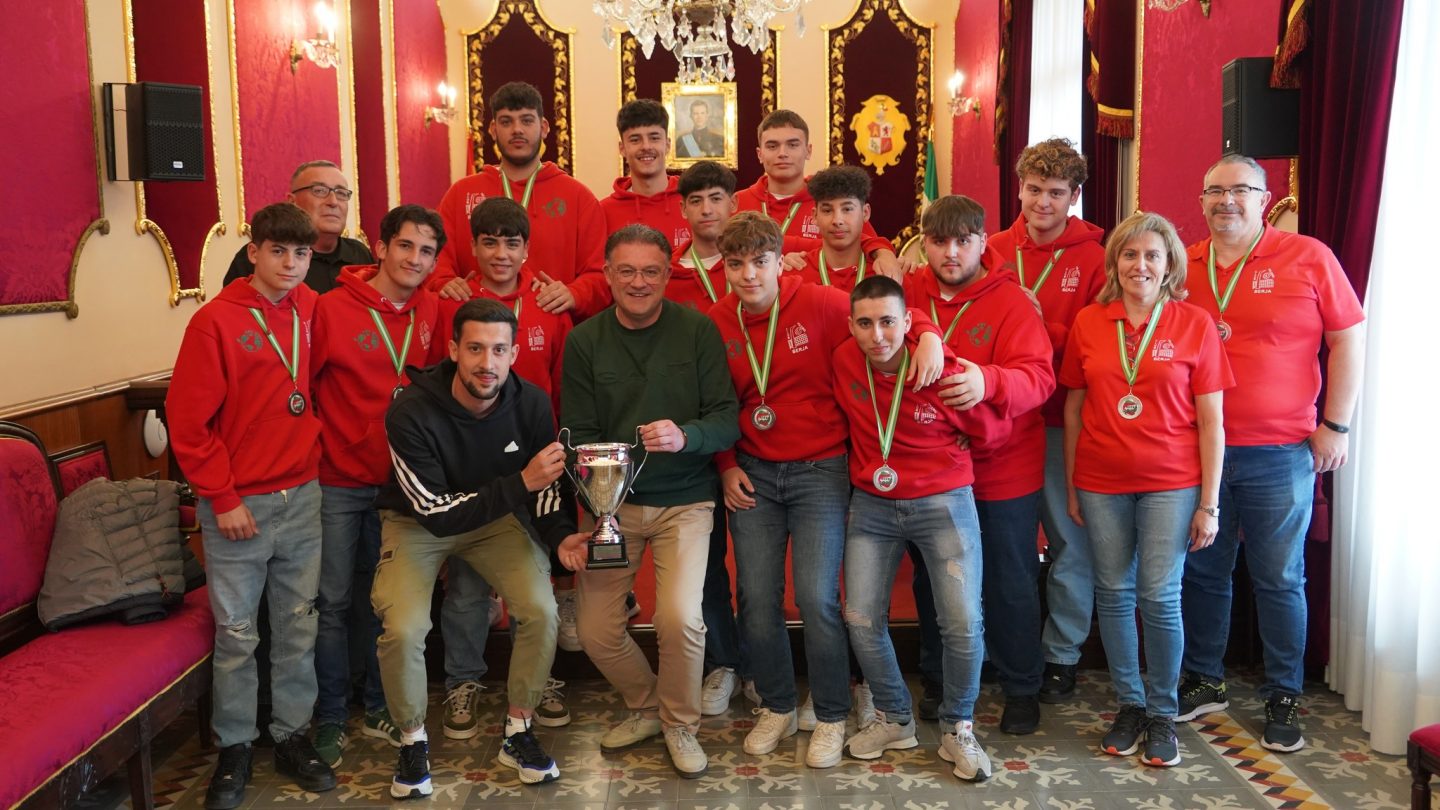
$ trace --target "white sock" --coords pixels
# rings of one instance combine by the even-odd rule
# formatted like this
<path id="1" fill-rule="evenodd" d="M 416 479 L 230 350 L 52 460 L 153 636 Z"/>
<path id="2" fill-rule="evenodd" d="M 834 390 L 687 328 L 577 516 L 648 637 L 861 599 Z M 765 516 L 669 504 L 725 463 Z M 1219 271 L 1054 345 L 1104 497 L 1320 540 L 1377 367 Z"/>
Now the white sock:
<path id="1" fill-rule="evenodd" d="M 522 732 L 530 728 L 530 722 L 528 718 L 520 718 L 507 714 L 504 730 L 504 736 L 508 737 L 514 734 Z"/>
<path id="2" fill-rule="evenodd" d="M 417 742 L 428 741 L 428 736 L 423 725 L 414 732 L 401 730 L 401 745 L 409 745 Z"/>

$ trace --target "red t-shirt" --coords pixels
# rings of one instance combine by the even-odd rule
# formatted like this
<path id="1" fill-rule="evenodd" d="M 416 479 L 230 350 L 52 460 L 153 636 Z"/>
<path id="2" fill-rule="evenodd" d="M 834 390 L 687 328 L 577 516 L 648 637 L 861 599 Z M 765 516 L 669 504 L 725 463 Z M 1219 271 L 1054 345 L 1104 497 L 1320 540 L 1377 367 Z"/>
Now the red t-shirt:
<path id="1" fill-rule="evenodd" d="M 1120 400 L 1132 391 L 1125 378 L 1120 359 L 1116 322 L 1126 318 L 1123 302 L 1095 303 L 1082 309 L 1072 325 L 1060 375 L 1061 385 L 1086 391 L 1074 467 L 1074 486 L 1085 490 L 1114 494 L 1183 489 L 1201 484 L 1201 468 L 1195 397 L 1231 388 L 1235 382 L 1212 320 L 1198 307 L 1173 299 L 1164 306 L 1152 340 L 1141 359 L 1133 392 L 1143 405 L 1138 418 L 1126 419 L 1117 411 Z M 1128 344 L 1136 348 L 1146 326 L 1134 328 L 1125 323 Z"/>
<path id="2" fill-rule="evenodd" d="M 515 291 L 505 296 L 498 295 L 481 285 L 475 276 L 467 281 L 473 296 L 498 300 L 513 309 L 519 305 L 519 329 L 515 341 L 520 350 L 512 368 L 512 372 L 537 386 L 550 395 L 558 413 L 559 387 L 564 344 L 572 327 L 572 322 L 568 313 L 556 314 L 545 312 L 536 302 L 538 291 L 532 289 L 533 276 L 527 265 L 520 273 Z M 441 299 L 440 310 L 444 324 L 451 324 L 461 302 Z M 453 333 L 453 327 L 447 326 L 447 336 Z"/>
<path id="3" fill-rule="evenodd" d="M 751 186 L 736 193 L 737 211 L 753 210 L 762 212 L 784 227 L 789 222 L 782 235 L 786 238 L 786 251 L 812 249 L 820 245 L 821 233 L 815 214 L 816 203 L 804 186 L 794 195 L 780 199 L 769 192 L 769 176 L 763 175 Z M 870 223 L 866 221 L 863 226 L 862 249 L 868 254 L 880 249 L 895 249 L 891 242 L 877 235 Z"/>
<path id="4" fill-rule="evenodd" d="M 999 417 L 991 405 L 983 404 L 962 412 L 941 404 L 936 384 L 916 392 L 892 375 L 873 372 L 876 402 L 873 406 L 866 371 L 868 360 L 852 336 L 835 349 L 832 355 L 834 374 L 832 391 L 848 421 L 851 451 L 848 462 L 852 485 L 876 496 L 897 499 L 914 499 L 943 493 L 974 483 L 970 450 L 959 447 L 961 436 L 968 436 L 974 449 L 1003 444 L 1008 439 L 1010 420 Z M 898 473 L 898 486 L 884 493 L 874 485 L 874 474 L 883 465 L 874 407 L 878 406 L 881 421 L 886 422 L 898 381 L 902 400 L 887 465 Z M 942 376 L 958 373 L 961 368 L 947 350 L 947 361 Z M 907 336 L 906 344 L 913 356 L 915 341 Z"/>
<path id="5" fill-rule="evenodd" d="M 527 267 L 542 269 L 557 281 L 568 284 L 576 299 L 576 318 L 588 317 L 611 304 L 611 292 L 602 272 L 604 242 L 606 238 L 604 213 L 589 189 L 548 161 L 539 167 L 528 208 L 531 229 Z M 460 179 L 446 192 L 437 209 L 443 220 L 447 237 L 428 287 L 435 291 L 457 276 L 464 278 L 479 274 L 470 229 L 470 212 L 488 197 L 502 196 L 501 174 L 497 165 L 485 165 L 480 172 Z M 526 181 L 509 182 L 513 200 L 523 201 Z"/>
<path id="6" fill-rule="evenodd" d="M 705 278 L 711 284 L 708 291 L 702 283 L 699 275 L 691 266 L 690 243 L 688 239 L 674 250 L 671 266 L 671 275 L 664 292 L 666 298 L 701 312 L 707 312 L 718 298 L 724 297 L 728 291 L 723 262 L 719 256 L 699 257 L 701 262 L 706 265 Z M 709 294 L 713 291 L 715 299 Z"/>
<path id="7" fill-rule="evenodd" d="M 673 247 L 690 240 L 690 229 L 682 208 L 683 201 L 678 192 L 678 176 L 669 176 L 666 190 L 652 195 L 642 195 L 632 191 L 632 178 L 625 176 L 616 179 L 611 195 L 598 201 L 605 217 L 607 236 L 628 225 L 637 223 L 648 225 L 663 234 Z"/>
<path id="8" fill-rule="evenodd" d="M 1050 260 L 1056 259 L 1051 271 L 1035 294 L 1041 305 L 1053 349 L 1053 365 L 1057 372 L 1067 343 L 1068 332 L 1077 313 L 1096 298 L 1106 279 L 1102 229 L 1072 215 L 1061 235 L 1048 244 L 1038 245 L 1030 238 L 1023 214 L 1007 229 L 991 235 L 987 244 L 1009 262 L 1013 262 L 1018 275 L 1019 265 L 1023 261 L 1025 286 L 1033 289 Z M 1063 386 L 1058 386 L 1041 410 L 1048 427 L 1063 427 L 1066 392 Z"/>
<path id="9" fill-rule="evenodd" d="M 1223 317 L 1233 335 L 1223 344 L 1235 373 L 1236 385 L 1224 398 L 1226 445 L 1249 446 L 1293 443 L 1307 438 L 1316 429 L 1316 405 L 1321 379 L 1318 352 L 1324 333 L 1349 328 L 1364 321 L 1364 312 L 1353 289 L 1330 249 L 1313 238 L 1281 231 L 1268 225 L 1245 267 Z M 1187 300 L 1219 321 L 1219 308 L 1208 278 L 1209 238 L 1188 248 Z M 1217 267 L 1217 284 L 1222 294 L 1238 267 L 1239 261 L 1228 267 Z"/>
<path id="10" fill-rule="evenodd" d="M 439 316 L 437 295 L 425 289 L 418 290 L 398 309 L 368 283 L 377 273 L 376 265 L 345 268 L 338 279 L 338 287 L 320 296 L 315 309 L 312 375 L 316 412 L 322 424 L 319 476 L 322 485 L 348 487 L 377 486 L 387 481 L 391 467 L 384 418 L 397 386 L 410 382 L 403 371 L 397 375 L 391 355 L 379 333 L 371 313 L 378 314 L 396 353 L 404 352 L 402 366 L 427 366 L 443 357 L 448 332 Z M 410 348 L 405 349 L 406 328 L 411 330 Z"/>
<path id="11" fill-rule="evenodd" d="M 1010 437 L 1004 444 L 973 452 L 976 498 L 982 500 L 1005 500 L 1033 493 L 1043 487 L 1046 441 L 1040 408 L 1055 386 L 1050 342 L 1040 315 L 1010 274 L 1002 271 L 1004 258 L 991 249 L 981 257 L 987 275 L 964 288 L 948 301 L 942 298 L 934 272 L 924 268 L 907 276 L 905 287 L 908 306 L 936 314 L 938 328 L 951 331 L 946 345 L 957 355 L 981 366 L 985 382 L 985 401 L 1012 422 Z"/>

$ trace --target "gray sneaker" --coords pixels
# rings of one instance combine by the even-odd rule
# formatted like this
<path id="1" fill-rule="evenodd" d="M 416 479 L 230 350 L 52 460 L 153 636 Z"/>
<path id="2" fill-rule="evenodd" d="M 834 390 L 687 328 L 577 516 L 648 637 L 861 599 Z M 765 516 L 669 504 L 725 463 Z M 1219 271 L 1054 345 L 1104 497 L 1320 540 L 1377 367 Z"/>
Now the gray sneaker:
<path id="1" fill-rule="evenodd" d="M 918 745 L 915 726 L 913 718 L 902 724 L 892 722 L 887 719 L 884 713 L 877 710 L 875 720 L 845 741 L 845 753 L 854 758 L 865 760 L 875 759 L 881 756 L 885 750 L 914 748 Z"/>
<path id="2" fill-rule="evenodd" d="M 566 682 L 553 678 L 549 678 L 544 689 L 541 701 L 534 711 L 534 719 L 537 724 L 544 727 L 561 727 L 567 725 L 571 722 L 571 716 L 563 700 L 563 690 Z"/>
<path id="3" fill-rule="evenodd" d="M 600 745 L 602 753 L 611 754 L 633 747 L 658 735 L 663 731 L 658 718 L 646 716 L 638 712 L 632 712 L 628 717 L 612 728 L 601 738 Z"/>
<path id="4" fill-rule="evenodd" d="M 953 774 L 966 781 L 978 782 L 989 778 L 992 772 L 992 765 L 989 757 L 974 735 L 972 721 L 960 721 L 956 723 L 954 731 L 943 734 L 939 751 L 941 759 L 954 764 Z"/>
<path id="5" fill-rule="evenodd" d="M 478 712 L 478 699 L 483 687 L 479 683 L 472 681 L 465 681 L 448 691 L 445 703 L 445 714 L 443 726 L 444 734 L 447 738 L 461 740 L 473 738 L 479 733 Z"/>
<path id="6" fill-rule="evenodd" d="M 692 733 L 683 726 L 675 726 L 664 729 L 664 739 L 674 768 L 682 778 L 693 779 L 703 776 L 708 771 L 708 758 Z"/>

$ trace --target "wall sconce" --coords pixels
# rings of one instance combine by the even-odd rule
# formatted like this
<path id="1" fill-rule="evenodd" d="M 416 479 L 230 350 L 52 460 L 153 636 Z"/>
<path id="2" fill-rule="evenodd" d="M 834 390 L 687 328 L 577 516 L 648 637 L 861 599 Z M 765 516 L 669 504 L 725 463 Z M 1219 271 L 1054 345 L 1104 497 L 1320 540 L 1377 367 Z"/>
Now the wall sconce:
<path id="1" fill-rule="evenodd" d="M 302 59 L 307 59 L 322 69 L 337 67 L 340 63 L 339 51 L 335 41 L 335 32 L 337 25 L 337 19 L 333 9 L 327 2 L 317 2 L 313 8 L 318 28 L 316 36 L 310 39 L 293 41 L 290 53 L 290 64 L 292 73 L 298 73 L 298 65 Z"/>
<path id="2" fill-rule="evenodd" d="M 982 109 L 981 104 L 978 98 L 971 96 L 961 96 L 960 91 L 965 78 L 963 72 L 957 70 L 948 81 L 949 99 L 948 103 L 951 114 L 957 117 L 963 113 L 970 112 L 977 118 L 981 117 Z"/>
<path id="3" fill-rule="evenodd" d="M 455 88 L 442 81 L 437 87 L 437 91 L 441 106 L 426 106 L 424 113 L 424 125 L 428 129 L 432 122 L 448 125 L 454 121 L 457 113 L 455 104 L 457 92 Z"/>

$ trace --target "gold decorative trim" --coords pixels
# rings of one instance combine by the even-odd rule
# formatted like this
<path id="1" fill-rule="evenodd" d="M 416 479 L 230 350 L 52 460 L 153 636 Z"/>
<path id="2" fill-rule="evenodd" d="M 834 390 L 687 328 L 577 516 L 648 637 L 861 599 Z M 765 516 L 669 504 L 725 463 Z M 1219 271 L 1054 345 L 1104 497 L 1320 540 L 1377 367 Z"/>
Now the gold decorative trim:
<path id="1" fill-rule="evenodd" d="M 1132 161 L 1134 180 L 1134 187 L 1132 205 L 1132 212 L 1141 212 L 1141 163 L 1143 117 L 1142 112 L 1144 65 L 1145 39 L 1144 33 L 1146 12 L 1145 4 L 1137 4 L 1137 15 L 1135 81 L 1134 132 Z"/>
<path id="2" fill-rule="evenodd" d="M 235 141 L 235 173 L 237 185 L 237 199 L 239 224 L 237 232 L 240 236 L 249 237 L 250 229 L 246 214 L 240 116 L 238 71 L 236 50 L 237 44 L 235 20 L 235 0 L 226 0 L 227 16 L 227 29 L 229 41 L 229 60 L 232 124 Z"/>
<path id="3" fill-rule="evenodd" d="M 935 26 L 923 24 L 910 17 L 900 0 L 860 0 L 847 21 L 835 27 L 827 27 L 827 78 L 830 90 L 827 100 L 827 123 L 830 163 L 837 166 L 844 162 L 843 151 L 846 130 L 845 93 L 845 70 L 846 48 L 877 15 L 883 12 L 900 33 L 916 47 L 916 115 L 928 115 L 932 109 L 933 55 L 932 41 Z M 916 147 L 918 151 L 914 181 L 914 202 L 917 213 L 924 196 L 925 161 L 922 144 L 917 137 Z M 897 245 L 904 243 L 919 231 L 918 219 L 896 234 L 892 242 Z"/>
<path id="4" fill-rule="evenodd" d="M 1268 224 L 1275 225 L 1284 214 L 1292 212 L 1298 216 L 1300 203 L 1299 196 L 1299 157 L 1291 157 L 1289 161 L 1288 182 L 1288 195 L 1277 202 L 1268 213 L 1266 217 Z"/>
<path id="5" fill-rule="evenodd" d="M 216 235 L 223 235 L 227 233 L 227 226 L 222 222 L 218 221 L 211 226 L 201 246 L 200 261 L 202 270 L 198 288 L 193 290 L 177 290 L 172 298 L 172 305 L 178 305 L 179 297 L 193 297 L 188 295 L 192 293 L 197 302 L 204 302 L 207 296 L 204 286 L 203 275 L 208 253 L 212 238 Z"/>
<path id="6" fill-rule="evenodd" d="M 512 18 L 518 16 L 540 40 L 550 46 L 553 55 L 552 106 L 549 117 L 556 144 L 555 164 L 572 175 L 575 171 L 573 142 L 571 96 L 574 85 L 573 51 L 572 42 L 574 30 L 557 28 L 539 9 L 536 0 L 500 0 L 490 21 L 479 28 L 461 32 L 465 42 L 467 124 L 475 145 L 471 172 L 478 172 L 484 164 L 484 155 L 480 145 L 483 141 L 485 104 L 483 76 L 481 70 L 483 49 L 495 40 Z"/>
<path id="7" fill-rule="evenodd" d="M 337 99 L 344 98 L 348 91 L 350 119 L 351 126 L 350 133 L 352 166 L 349 179 L 354 196 L 355 203 L 350 213 L 357 227 L 360 220 L 360 214 L 358 170 L 358 137 L 355 114 L 355 104 L 352 12 L 350 0 L 344 0 L 345 42 L 345 67 L 349 82 L 342 81 L 340 69 L 336 71 L 337 77 Z M 344 109 L 342 104 L 337 122 L 344 120 Z"/>
<path id="8" fill-rule="evenodd" d="M 398 80 L 396 74 L 394 0 L 383 0 L 384 7 L 388 22 L 389 42 L 388 46 L 391 101 L 391 108 L 393 112 L 393 139 L 395 146 L 393 171 L 395 183 L 388 196 L 392 200 L 401 200 L 401 169 L 399 155 L 399 127 L 400 111 L 398 105 Z M 382 30 L 382 50 L 386 50 L 384 44 L 385 37 Z"/>

